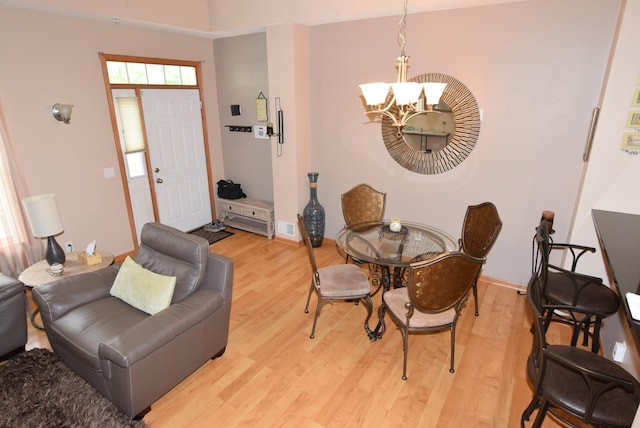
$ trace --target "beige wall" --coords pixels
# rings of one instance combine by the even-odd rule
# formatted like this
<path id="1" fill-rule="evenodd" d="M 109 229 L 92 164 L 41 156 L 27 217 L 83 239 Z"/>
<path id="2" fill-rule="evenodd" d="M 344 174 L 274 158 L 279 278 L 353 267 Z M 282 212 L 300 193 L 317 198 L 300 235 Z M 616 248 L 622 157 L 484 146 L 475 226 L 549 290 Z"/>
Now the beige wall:
<path id="1" fill-rule="evenodd" d="M 640 214 L 640 199 L 633 183 L 640 183 L 640 155 L 633 155 L 619 149 L 623 132 L 630 132 L 625 127 L 633 92 L 640 87 L 640 58 L 637 54 L 640 29 L 637 24 L 640 13 L 640 0 L 627 1 L 606 85 L 603 91 L 601 104 L 601 112 L 593 143 L 590 162 L 585 170 L 585 178 L 576 210 L 574 226 L 570 241 L 598 248 L 597 255 L 590 256 L 587 263 L 581 261 L 580 268 L 583 272 L 603 278 L 605 282 L 612 283 L 613 279 L 608 277 L 594 227 L 591 210 L 595 209 Z M 604 320 L 602 336 L 604 354 L 610 358 L 615 342 L 626 341 L 628 351 L 622 365 L 640 379 L 640 357 L 638 352 L 631 352 L 638 345 L 629 332 L 622 307 L 617 314 Z"/>
<path id="2" fill-rule="evenodd" d="M 409 76 L 433 72 L 449 74 L 462 82 L 472 91 L 483 113 L 479 141 L 469 157 L 457 168 L 440 175 L 423 175 L 410 172 L 394 162 L 385 149 L 378 124 L 368 122 L 357 85 L 371 81 L 393 80 L 395 76 L 395 57 L 400 53 L 396 41 L 397 19 L 385 18 L 311 27 L 311 97 L 312 101 L 311 168 L 320 172 L 318 194 L 327 214 L 327 236 L 333 237 L 344 224 L 340 206 L 340 194 L 360 182 L 366 182 L 387 193 L 386 217 L 396 217 L 431 224 L 458 238 L 467 205 L 493 200 L 505 224 L 483 270 L 484 274 L 525 285 L 530 273 L 532 234 L 543 210 L 555 210 L 558 239 L 563 240 L 568 235 L 583 167 L 582 156 L 593 106 L 597 106 L 617 20 L 620 2 L 569 0 L 561 1 L 541 0 L 528 2 L 409 15 L 407 25 L 407 47 L 410 60 Z"/>
<path id="3" fill-rule="evenodd" d="M 308 185 L 307 174 L 312 164 L 310 153 L 310 134 L 314 131 L 310 127 L 310 115 L 311 105 L 309 73 L 310 62 L 309 37 L 309 27 L 298 25 L 278 25 L 267 28 L 267 45 L 269 61 L 269 80 L 272 97 L 280 97 L 284 118 L 284 143 L 279 149 L 276 138 L 272 143 L 272 153 L 274 188 L 274 197 L 277 234 L 287 239 L 299 241 L 296 214 L 301 213 L 308 197 Z M 294 231 L 293 235 L 286 235 L 287 225 Z"/>
<path id="4" fill-rule="evenodd" d="M 0 100 L 19 163 L 31 194 L 55 192 L 65 231 L 57 240 L 62 243 L 72 240 L 78 250 L 95 238 L 99 249 L 121 254 L 134 249 L 118 167 L 99 56 L 99 52 L 202 61 L 205 93 L 204 103 L 207 108 L 214 173 L 224 174 L 219 145 L 219 130 L 214 73 L 213 49 L 211 40 L 137 29 L 119 25 L 36 13 L 25 10 L 2 8 L 0 15 L 0 55 L 2 62 L 0 69 Z M 71 124 L 67 125 L 55 120 L 50 113 L 51 106 L 57 102 L 74 104 Z M 116 178 L 104 179 L 103 168 L 115 167 Z"/>
<path id="5" fill-rule="evenodd" d="M 257 121 L 256 99 L 261 92 L 270 101 L 267 62 L 266 37 L 265 32 L 248 35 L 214 40 L 214 53 L 216 60 L 216 83 L 218 90 L 218 103 L 220 114 L 220 122 L 223 127 L 221 140 L 226 178 L 242 184 L 242 188 L 248 197 L 273 202 L 273 189 L 271 151 L 271 141 L 267 139 L 256 139 L 253 133 L 232 132 L 224 125 L 267 126 Z M 242 112 L 240 116 L 231 116 L 230 104 L 240 104 Z M 275 121 L 274 109 L 268 109 L 269 120 Z"/>

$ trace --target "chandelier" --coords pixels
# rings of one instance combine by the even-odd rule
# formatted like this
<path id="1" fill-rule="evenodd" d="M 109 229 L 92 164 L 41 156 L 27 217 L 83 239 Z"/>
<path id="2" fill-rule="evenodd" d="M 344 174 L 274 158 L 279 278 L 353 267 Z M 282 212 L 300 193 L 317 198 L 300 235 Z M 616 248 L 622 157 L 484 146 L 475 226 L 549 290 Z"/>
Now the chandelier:
<path id="1" fill-rule="evenodd" d="M 427 82 L 407 82 L 407 73 L 409 56 L 405 55 L 407 0 L 404 0 L 404 12 L 399 24 L 398 40 L 401 46 L 401 55 L 397 57 L 398 65 L 397 80 L 393 83 L 376 82 L 359 85 L 368 107 L 368 113 L 380 114 L 389 117 L 394 125 L 400 129 L 405 126 L 410 119 L 417 115 L 435 111 L 433 107 L 438 104 L 445 88 L 447 83 Z"/>

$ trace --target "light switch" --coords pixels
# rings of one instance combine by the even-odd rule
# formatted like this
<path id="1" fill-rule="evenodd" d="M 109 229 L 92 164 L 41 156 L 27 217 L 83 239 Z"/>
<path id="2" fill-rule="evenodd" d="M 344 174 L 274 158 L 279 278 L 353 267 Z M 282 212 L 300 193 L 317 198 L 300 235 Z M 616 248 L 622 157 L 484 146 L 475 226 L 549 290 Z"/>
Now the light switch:
<path id="1" fill-rule="evenodd" d="M 107 179 L 114 178 L 115 176 L 114 168 L 112 167 L 108 167 L 103 169 L 103 174 L 105 179 Z"/>

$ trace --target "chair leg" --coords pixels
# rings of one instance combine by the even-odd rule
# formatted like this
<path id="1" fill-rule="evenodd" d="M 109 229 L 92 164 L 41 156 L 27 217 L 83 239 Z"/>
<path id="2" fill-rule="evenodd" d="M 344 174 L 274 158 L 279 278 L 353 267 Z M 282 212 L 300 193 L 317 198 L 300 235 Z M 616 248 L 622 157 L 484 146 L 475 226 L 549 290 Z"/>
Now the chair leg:
<path id="1" fill-rule="evenodd" d="M 594 328 L 592 336 L 592 352 L 597 354 L 599 352 L 600 346 L 599 333 L 601 326 L 601 318 L 597 317 L 596 318 L 593 324 Z"/>
<path id="2" fill-rule="evenodd" d="M 310 312 L 308 311 L 311 295 L 312 293 L 314 288 L 313 279 L 309 290 L 309 291 L 304 312 L 306 313 Z"/>
<path id="3" fill-rule="evenodd" d="M 551 322 L 553 315 L 553 310 L 548 310 L 547 308 L 546 313 L 546 318 L 545 316 L 543 320 L 543 324 L 545 335 L 547 331 Z"/>
<path id="4" fill-rule="evenodd" d="M 370 296 L 368 295 L 360 299 L 363 301 L 363 302 L 367 310 L 367 316 L 365 320 L 364 325 L 365 330 L 371 341 L 375 341 L 376 339 L 373 335 L 373 334 L 369 327 L 369 321 L 372 315 L 373 311 L 373 304 Z"/>
<path id="5" fill-rule="evenodd" d="M 539 405 L 539 401 L 538 397 L 534 395 L 531 402 L 523 412 L 521 418 L 521 428 L 525 428 L 525 421 L 529 421 L 530 417 L 533 412 Z"/>
<path id="6" fill-rule="evenodd" d="M 589 346 L 589 330 L 591 327 L 591 317 L 589 317 L 584 323 L 584 327 L 582 335 L 582 346 Z M 595 322 L 593 323 L 594 327 L 594 333 L 595 331 Z"/>
<path id="7" fill-rule="evenodd" d="M 475 316 L 479 316 L 478 305 L 478 297 L 477 284 L 477 280 L 476 280 L 473 285 L 473 293 L 475 305 Z"/>
<path id="8" fill-rule="evenodd" d="M 454 368 L 455 354 L 455 339 L 456 321 L 454 321 L 451 327 L 451 354 L 450 369 L 450 373 L 454 373 L 455 372 Z"/>
<path id="9" fill-rule="evenodd" d="M 402 335 L 403 341 L 403 371 L 402 380 L 405 381 L 407 380 L 406 371 L 407 367 L 408 349 L 408 329 L 404 325 L 400 330 Z"/>
<path id="10" fill-rule="evenodd" d="M 319 298 L 318 301 L 315 314 L 311 332 L 310 337 L 312 339 L 314 339 L 315 335 L 315 331 L 317 320 L 320 314 L 322 306 L 323 306 L 324 302 L 323 300 Z"/>
<path id="11" fill-rule="evenodd" d="M 382 338 L 386 330 L 386 325 L 384 319 L 387 308 L 387 307 L 383 299 L 382 303 L 379 308 L 378 311 L 379 324 L 378 333 L 378 339 Z"/>
<path id="12" fill-rule="evenodd" d="M 571 346 L 575 347 L 577 345 L 577 341 L 580 334 L 582 330 L 582 324 L 574 324 L 573 327 L 572 337 L 571 342 Z"/>
<path id="13" fill-rule="evenodd" d="M 543 399 L 537 415 L 532 426 L 534 428 L 539 428 L 541 427 L 547 412 L 549 408 L 549 402 L 545 399 Z"/>

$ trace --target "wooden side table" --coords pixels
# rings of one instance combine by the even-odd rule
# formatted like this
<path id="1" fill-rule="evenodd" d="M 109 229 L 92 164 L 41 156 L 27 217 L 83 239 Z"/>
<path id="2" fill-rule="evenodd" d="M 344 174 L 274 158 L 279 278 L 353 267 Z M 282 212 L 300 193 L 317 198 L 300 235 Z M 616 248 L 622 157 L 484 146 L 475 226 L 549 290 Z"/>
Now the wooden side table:
<path id="1" fill-rule="evenodd" d="M 91 265 L 87 265 L 78 259 L 79 252 L 65 253 L 66 259 L 64 266 L 64 272 L 60 275 L 52 275 L 47 272 L 49 266 L 45 259 L 30 266 L 21 273 L 18 278 L 25 286 L 25 295 L 27 311 L 32 324 L 35 328 L 43 329 L 43 326 L 37 324 L 34 319 L 39 311 L 38 307 L 32 311 L 26 295 L 26 289 L 30 290 L 34 287 L 40 286 L 54 282 L 64 278 L 101 269 L 112 264 L 114 260 L 113 254 L 102 251 L 95 251 L 101 256 L 102 262 Z"/>

